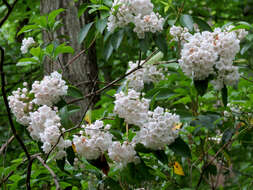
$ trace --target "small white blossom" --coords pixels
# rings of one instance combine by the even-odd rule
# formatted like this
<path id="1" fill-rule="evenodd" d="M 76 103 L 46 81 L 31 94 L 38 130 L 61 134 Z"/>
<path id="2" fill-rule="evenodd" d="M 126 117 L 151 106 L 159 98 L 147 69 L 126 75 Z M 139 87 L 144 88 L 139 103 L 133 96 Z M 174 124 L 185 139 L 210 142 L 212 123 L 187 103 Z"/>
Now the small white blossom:
<path id="1" fill-rule="evenodd" d="M 116 94 L 115 95 L 116 99 L 114 102 L 115 104 L 114 111 L 120 118 L 124 118 L 126 123 L 131 124 L 133 124 L 139 126 L 144 122 L 147 120 L 147 115 L 149 107 L 149 100 L 144 98 L 140 99 L 140 93 L 132 89 L 128 89 L 128 94 L 126 94 L 122 91 Z"/>
<path id="2" fill-rule="evenodd" d="M 107 151 L 109 147 L 112 143 L 112 135 L 108 132 L 104 132 L 104 125 L 102 121 L 98 120 L 93 124 L 85 126 L 83 126 L 85 133 L 85 135 L 83 131 L 81 136 L 74 135 L 73 142 L 76 148 L 77 153 L 81 156 L 85 157 L 88 160 L 93 160 L 98 158 Z"/>
<path id="3" fill-rule="evenodd" d="M 31 37 L 27 37 L 29 38 L 24 38 L 22 42 L 21 50 L 22 54 L 23 54 L 27 53 L 29 48 L 35 43 L 34 39 Z"/>
<path id="4" fill-rule="evenodd" d="M 168 112 L 164 111 L 164 109 L 160 107 L 157 107 L 153 112 L 149 110 L 148 116 L 149 114 L 148 121 L 144 123 L 143 122 L 141 129 L 136 134 L 136 135 L 133 140 L 134 143 L 141 143 L 145 146 L 152 149 L 157 150 L 162 149 L 167 145 L 171 144 L 178 136 L 178 130 L 174 126 L 180 122 L 179 117 L 178 115 L 172 114 Z"/>
<path id="5" fill-rule="evenodd" d="M 62 75 L 55 71 L 56 72 L 51 73 L 50 76 L 45 76 L 42 81 L 36 81 L 33 83 L 31 92 L 34 93 L 35 97 L 34 102 L 35 103 L 39 105 L 46 105 L 50 106 L 56 103 L 60 100 L 60 96 L 66 95 L 67 93 L 68 86 L 67 86 L 65 81 L 63 80 L 62 79 Z"/>
<path id="6" fill-rule="evenodd" d="M 115 162 L 120 165 L 117 166 L 121 168 L 127 165 L 129 163 L 138 163 L 139 161 L 139 159 L 137 155 L 133 145 L 125 141 L 124 141 L 122 145 L 121 144 L 119 141 L 114 141 L 110 147 L 109 146 L 108 154 L 111 160 L 115 161 Z"/>

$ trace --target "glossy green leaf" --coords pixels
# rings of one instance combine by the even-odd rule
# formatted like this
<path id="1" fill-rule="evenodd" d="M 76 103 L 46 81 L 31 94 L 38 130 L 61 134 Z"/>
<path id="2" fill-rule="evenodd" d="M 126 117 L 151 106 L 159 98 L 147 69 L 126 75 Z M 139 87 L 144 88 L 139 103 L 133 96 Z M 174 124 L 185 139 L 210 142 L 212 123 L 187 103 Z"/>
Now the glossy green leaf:
<path id="1" fill-rule="evenodd" d="M 176 155 L 186 157 L 191 158 L 191 151 L 188 145 L 183 141 L 181 137 L 178 137 L 178 139 L 177 137 L 173 143 L 169 145 L 169 147 Z"/>
<path id="2" fill-rule="evenodd" d="M 86 24 L 81 30 L 78 36 L 78 43 L 81 44 L 84 40 L 93 24 L 95 23 L 93 22 Z"/>

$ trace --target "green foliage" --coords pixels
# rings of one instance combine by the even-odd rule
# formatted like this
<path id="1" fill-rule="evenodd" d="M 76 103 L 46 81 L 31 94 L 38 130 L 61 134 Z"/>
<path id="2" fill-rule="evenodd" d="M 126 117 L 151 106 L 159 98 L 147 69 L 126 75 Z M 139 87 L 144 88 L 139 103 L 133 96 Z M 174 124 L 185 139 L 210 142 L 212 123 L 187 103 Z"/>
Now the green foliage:
<path id="1" fill-rule="evenodd" d="M 158 63 L 160 67 L 167 70 L 165 79 L 157 83 L 144 84 L 143 97 L 150 99 L 150 110 L 154 110 L 158 105 L 172 112 L 178 114 L 182 123 L 174 125 L 181 127 L 180 135 L 173 143 L 161 150 L 151 150 L 140 144 L 135 145 L 135 150 L 140 158 L 140 163 L 129 163 L 126 167 L 118 169 L 105 153 L 99 160 L 89 161 L 77 156 L 73 146 L 66 149 L 67 154 L 62 160 L 53 161 L 53 152 L 46 163 L 55 173 L 62 189 L 110 189 L 114 190 L 143 188 L 148 189 L 175 189 L 188 190 L 195 189 L 204 167 L 213 157 L 217 158 L 205 169 L 204 178 L 198 189 L 209 189 L 213 179 L 219 178 L 226 179 L 223 184 L 218 184 L 215 189 L 252 189 L 253 168 L 252 163 L 253 150 L 252 146 L 253 138 L 253 94 L 252 78 L 253 74 L 253 38 L 252 9 L 253 5 L 251 1 L 213 1 L 209 0 L 177 1 L 168 1 L 154 0 L 154 9 L 165 18 L 164 29 L 161 33 L 146 33 L 145 38 L 140 40 L 132 30 L 132 24 L 109 33 L 106 28 L 107 22 L 112 1 L 91 0 L 87 3 L 78 6 L 78 17 L 84 14 L 92 15 L 92 19 L 84 26 L 76 37 L 79 44 L 86 49 L 94 41 L 96 45 L 96 56 L 99 72 L 99 88 L 122 75 L 127 71 L 127 62 L 146 59 L 154 50 L 159 49 L 159 53 L 152 57 L 146 64 Z M 53 64 L 64 54 L 75 54 L 74 50 L 69 42 L 54 37 L 55 32 L 63 26 L 62 21 L 65 9 L 55 10 L 46 15 L 39 15 L 39 1 L 21 0 L 16 5 L 8 20 L 1 28 L 0 44 L 6 51 L 4 67 L 7 83 L 6 89 L 9 96 L 11 91 L 22 86 L 23 82 L 27 81 L 29 87 L 34 80 L 42 79 L 43 74 L 43 63 L 47 61 Z M 235 88 L 224 86 L 220 92 L 215 91 L 209 79 L 198 81 L 193 81 L 184 75 L 178 66 L 178 60 L 180 56 L 180 45 L 171 41 L 169 30 L 172 24 L 187 27 L 192 34 L 196 30 L 196 26 L 201 31 L 213 31 L 214 27 L 219 27 L 232 22 L 236 27 L 231 30 L 244 29 L 248 30 L 249 34 L 241 44 L 240 54 L 236 58 L 234 65 L 238 66 L 242 77 Z M 15 139 L 7 148 L 7 152 L 0 156 L 0 177 L 1 189 L 26 189 L 27 162 L 24 153 Z M 131 124 L 128 133 L 123 119 L 119 118 L 113 114 L 113 105 L 115 92 L 128 87 L 126 83 L 119 88 L 117 84 L 101 94 L 90 113 L 92 122 L 102 118 L 104 122 L 112 125 L 110 131 L 115 139 L 122 141 L 126 139 L 131 140 L 135 135 L 134 131 L 139 129 Z M 34 160 L 32 168 L 31 183 L 32 189 L 55 189 L 55 184 L 49 172 L 38 160 Z M 72 104 L 68 104 L 63 100 L 57 104 L 63 128 L 68 129 L 75 127 L 70 118 L 72 114 L 80 111 L 80 107 Z M 15 122 L 15 127 L 31 153 L 43 153 L 42 144 L 33 140 L 25 127 Z M 11 134 L 8 127 L 8 120 L 1 96 L 0 106 L 1 122 L 0 120 L 1 145 L 5 143 Z M 25 55 L 20 55 L 21 38 L 33 36 L 36 42 Z M 68 84 L 68 97 L 83 99 L 86 94 L 73 85 Z M 185 176 L 178 176 L 173 169 L 173 165 L 176 161 L 181 163 Z M 5 16 L 8 8 L 1 3 L 0 8 L 0 19 Z M 42 40 L 42 32 L 50 35 L 50 41 L 46 43 Z M 75 130 L 64 135 L 70 137 L 79 131 Z M 12 171 L 16 171 L 3 184 L 2 182 Z M 79 165 L 75 166 L 75 157 L 80 161 Z M 221 171 L 219 161 L 223 163 Z M 237 112 L 234 107 L 241 108 Z M 45 158 L 44 154 L 40 155 Z"/>

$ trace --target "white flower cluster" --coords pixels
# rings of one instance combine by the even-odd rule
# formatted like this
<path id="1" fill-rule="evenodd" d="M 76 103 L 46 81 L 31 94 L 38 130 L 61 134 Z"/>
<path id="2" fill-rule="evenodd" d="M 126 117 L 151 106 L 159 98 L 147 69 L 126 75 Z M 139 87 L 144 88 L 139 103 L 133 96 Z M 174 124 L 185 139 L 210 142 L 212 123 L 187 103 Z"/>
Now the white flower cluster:
<path id="1" fill-rule="evenodd" d="M 134 144 L 141 143 L 145 146 L 154 150 L 161 149 L 170 144 L 178 137 L 178 132 L 175 127 L 180 121 L 178 116 L 165 111 L 162 107 L 158 107 L 153 111 L 148 111 L 149 105 L 149 101 L 144 98 L 140 99 L 140 93 L 134 91 L 130 89 L 127 95 L 122 92 L 116 94 L 115 107 L 114 112 L 120 116 L 118 117 L 124 118 L 126 122 L 130 124 L 134 124 L 140 127 L 140 131 L 137 131 L 133 141 Z"/>
<path id="2" fill-rule="evenodd" d="M 230 26 L 223 30 L 219 28 L 217 28 L 212 32 L 205 31 L 201 33 L 198 32 L 192 35 L 186 30 L 180 27 L 173 26 L 170 31 L 175 40 L 182 40 L 183 47 L 181 51 L 181 59 L 179 60 L 179 64 L 185 74 L 195 80 L 202 80 L 206 79 L 209 75 L 213 75 L 217 78 L 212 82 L 217 90 L 222 89 L 224 85 L 230 85 L 232 86 L 236 84 L 239 78 L 238 67 L 233 66 L 233 62 L 237 53 L 239 52 L 240 48 L 240 40 L 244 38 L 248 33 L 243 29 L 232 31 L 230 30 L 234 28 L 234 26 Z"/>
<path id="3" fill-rule="evenodd" d="M 134 72 L 126 77 L 126 81 L 128 85 L 128 87 L 135 90 L 136 91 L 141 91 L 144 87 L 144 83 L 148 83 L 147 84 L 152 82 L 154 83 L 164 79 L 165 77 L 162 71 L 162 69 L 158 69 L 156 65 L 150 64 L 144 64 L 141 69 L 138 70 Z M 139 62 L 133 63 L 135 62 L 129 62 L 129 68 L 126 73 L 138 67 Z M 145 61 L 141 61 L 141 65 Z"/>
<path id="4" fill-rule="evenodd" d="M 33 105 L 28 96 L 29 91 L 28 93 L 27 87 L 22 89 L 18 88 L 17 90 L 12 92 L 12 95 L 8 97 L 9 105 L 18 122 L 22 124 L 23 125 L 28 125 L 30 121 L 30 117 L 29 114 L 33 109 Z M 24 83 L 24 86 L 27 86 L 27 83 Z"/>
<path id="5" fill-rule="evenodd" d="M 42 81 L 36 81 L 33 83 L 31 92 L 35 94 L 35 96 L 34 103 L 40 105 L 46 105 L 50 106 L 59 101 L 60 97 L 60 96 L 68 94 L 67 93 L 68 86 L 67 86 L 65 81 L 63 80 L 62 79 L 62 75 L 55 71 L 56 72 L 51 73 L 50 76 L 45 76 Z"/>
<path id="6" fill-rule="evenodd" d="M 188 28 L 184 27 L 184 28 L 176 26 L 173 25 L 170 29 L 170 33 L 172 36 L 174 41 L 179 41 L 183 44 L 192 36 L 189 32 Z"/>
<path id="7" fill-rule="evenodd" d="M 140 99 L 140 93 L 132 89 L 129 89 L 127 95 L 123 92 L 122 91 L 116 94 L 115 95 L 116 99 L 114 103 L 115 103 L 114 111 L 120 118 L 124 118 L 126 123 L 131 124 L 133 124 L 139 126 L 144 122 L 147 120 L 149 105 L 149 100 L 144 98 Z"/>
<path id="8" fill-rule="evenodd" d="M 31 37 L 27 37 L 29 38 L 24 38 L 22 41 L 22 45 L 20 51 L 21 49 L 22 54 L 23 54 L 27 53 L 29 48 L 35 43 L 34 39 Z"/>
<path id="9" fill-rule="evenodd" d="M 180 121 L 178 115 L 167 112 L 162 108 L 161 107 L 157 107 L 153 112 L 149 110 L 148 116 L 149 114 L 148 121 L 144 123 L 141 127 L 140 131 L 137 132 L 136 135 L 133 140 L 136 143 L 141 143 L 145 146 L 151 149 L 158 150 L 158 149 L 162 149 L 167 145 L 171 144 L 178 136 L 178 131 L 175 127 Z"/>
<path id="10" fill-rule="evenodd" d="M 112 31 L 116 28 L 119 27 L 123 27 L 129 24 L 129 23 L 133 23 L 135 25 L 134 30 L 137 34 L 139 38 L 144 38 L 145 32 L 151 32 L 153 33 L 162 31 L 163 27 L 164 20 L 157 12 L 157 14 L 153 12 L 153 5 L 150 0 L 114 0 L 110 15 L 108 21 L 107 27 L 108 31 Z"/>
<path id="11" fill-rule="evenodd" d="M 26 126 L 28 126 L 27 129 L 29 131 L 32 138 L 37 141 L 41 141 L 43 144 L 42 148 L 45 153 L 48 153 L 51 149 L 57 142 L 61 134 L 60 127 L 61 126 L 60 119 L 57 112 L 58 108 L 54 106 L 54 111 L 50 106 L 55 103 L 59 100 L 59 96 L 67 94 L 67 87 L 64 82 L 61 78 L 61 74 L 54 72 L 49 76 L 45 76 L 41 82 L 35 81 L 32 86 L 32 90 L 30 91 L 26 88 L 20 89 L 20 87 L 17 91 L 13 91 L 11 96 L 8 97 L 10 107 L 18 122 Z M 57 151 L 56 158 L 59 159 L 66 155 L 64 148 L 71 146 L 71 141 L 62 139 L 61 137 L 56 147 Z M 24 86 L 27 86 L 27 83 L 24 83 Z M 38 106 L 43 105 L 40 107 Z"/>
<path id="12" fill-rule="evenodd" d="M 46 105 L 42 105 L 44 106 L 39 107 L 37 111 L 33 112 L 30 113 L 30 117 L 31 121 L 27 129 L 30 133 L 31 137 L 35 140 L 43 142 L 43 144 L 42 148 L 45 153 L 48 153 L 51 149 L 57 142 L 61 134 L 59 127 L 61 126 L 60 119 L 60 118 L 57 114 L 57 110 L 58 109 L 54 110 Z M 71 141 L 60 138 L 60 139 L 56 147 L 58 148 L 57 157 L 58 160 L 66 155 L 66 153 L 63 149 L 71 146 Z"/>
<path id="13" fill-rule="evenodd" d="M 93 160 L 98 158 L 107 151 L 109 147 L 112 143 L 112 135 L 108 132 L 102 131 L 107 129 L 111 126 L 106 125 L 105 127 L 103 122 L 99 120 L 98 120 L 93 124 L 81 127 L 85 130 L 84 131 L 80 131 L 81 136 L 74 135 L 73 142 L 76 148 L 77 153 L 82 156 L 86 158 L 88 160 Z"/>
<path id="14" fill-rule="evenodd" d="M 108 152 L 109 158 L 119 164 L 120 169 L 121 168 L 125 166 L 129 163 L 134 162 L 132 163 L 137 163 L 139 162 L 139 158 L 136 154 L 136 151 L 134 150 L 134 146 L 130 143 L 126 141 L 125 140 L 121 146 L 121 143 L 118 141 L 114 141 L 110 147 L 109 146 Z"/>

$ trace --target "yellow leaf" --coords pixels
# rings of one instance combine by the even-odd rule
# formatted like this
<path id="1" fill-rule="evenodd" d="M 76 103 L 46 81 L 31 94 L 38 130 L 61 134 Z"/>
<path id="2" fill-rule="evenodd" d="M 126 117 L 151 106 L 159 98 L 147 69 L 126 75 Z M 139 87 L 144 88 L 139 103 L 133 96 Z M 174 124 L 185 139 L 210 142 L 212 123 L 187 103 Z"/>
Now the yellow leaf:
<path id="1" fill-rule="evenodd" d="M 84 120 L 89 124 L 91 124 L 91 110 L 88 110 L 85 116 Z"/>
<path id="2" fill-rule="evenodd" d="M 75 145 L 73 144 L 72 143 L 72 148 L 75 153 L 77 152 L 76 149 Z"/>
<path id="3" fill-rule="evenodd" d="M 178 123 L 177 125 L 176 123 L 172 129 L 174 130 L 178 130 L 182 127 L 182 123 Z"/>
<path id="4" fill-rule="evenodd" d="M 174 166 L 174 173 L 178 175 L 185 176 L 182 166 L 176 161 L 176 163 L 175 161 L 173 168 Z"/>

